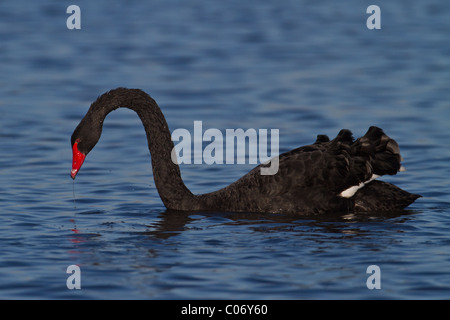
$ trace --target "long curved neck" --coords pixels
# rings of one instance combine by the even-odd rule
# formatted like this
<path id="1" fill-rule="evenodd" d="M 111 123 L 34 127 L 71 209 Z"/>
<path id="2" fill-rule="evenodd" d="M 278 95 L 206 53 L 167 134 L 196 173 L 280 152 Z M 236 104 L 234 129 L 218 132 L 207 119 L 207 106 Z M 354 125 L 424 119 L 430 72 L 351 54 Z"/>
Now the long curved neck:
<path id="1" fill-rule="evenodd" d="M 165 206 L 170 209 L 181 210 L 188 210 L 193 206 L 194 200 L 194 196 L 185 185 L 181 177 L 179 166 L 172 161 L 171 157 L 171 153 L 174 147 L 170 132 L 165 118 L 156 102 L 147 94 L 141 90 L 135 89 L 117 88 L 106 93 L 99 97 L 92 105 L 89 111 L 98 119 L 97 123 L 103 124 L 103 121 L 109 112 L 121 107 L 126 107 L 136 112 L 143 123 L 147 137 L 149 150 L 151 154 L 153 174 L 156 187 Z"/>

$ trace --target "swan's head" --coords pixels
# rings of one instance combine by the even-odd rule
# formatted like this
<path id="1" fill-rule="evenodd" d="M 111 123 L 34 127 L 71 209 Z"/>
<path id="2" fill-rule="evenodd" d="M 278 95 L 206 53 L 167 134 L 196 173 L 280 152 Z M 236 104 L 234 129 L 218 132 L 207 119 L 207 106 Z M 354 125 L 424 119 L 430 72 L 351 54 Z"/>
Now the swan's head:
<path id="1" fill-rule="evenodd" d="M 99 140 L 101 133 L 101 126 L 99 130 L 96 126 L 93 126 L 91 121 L 86 121 L 83 119 L 72 134 L 71 141 L 73 155 L 72 160 L 72 167 L 70 175 L 74 179 L 79 171 L 87 155 L 93 148 Z"/>

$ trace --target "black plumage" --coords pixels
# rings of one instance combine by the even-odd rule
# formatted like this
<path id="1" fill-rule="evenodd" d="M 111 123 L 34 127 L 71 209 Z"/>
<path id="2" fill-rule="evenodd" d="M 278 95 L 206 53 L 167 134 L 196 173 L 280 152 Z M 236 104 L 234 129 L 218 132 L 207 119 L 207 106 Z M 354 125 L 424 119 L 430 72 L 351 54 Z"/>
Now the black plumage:
<path id="1" fill-rule="evenodd" d="M 377 127 L 371 127 L 363 137 L 355 140 L 350 130 L 342 129 L 333 141 L 324 135 L 319 135 L 313 144 L 295 149 L 280 155 L 278 172 L 273 175 L 261 175 L 261 168 L 270 164 L 261 164 L 235 182 L 224 188 L 207 194 L 193 195 L 182 181 L 178 165 L 171 162 L 171 152 L 174 147 L 166 121 L 158 105 L 148 94 L 138 89 L 117 88 L 102 95 L 93 104 L 72 135 L 72 145 L 79 138 L 78 148 L 81 152 L 87 155 L 95 145 L 100 137 L 103 121 L 108 113 L 120 107 L 127 107 L 137 112 L 144 126 L 152 159 L 152 165 L 155 184 L 165 206 L 169 209 L 188 211 L 224 211 L 302 214 L 341 213 L 356 211 L 398 210 L 404 208 L 417 199 L 419 195 L 411 194 L 389 183 L 371 180 L 375 177 L 387 174 L 394 175 L 402 168 L 398 144 Z"/>

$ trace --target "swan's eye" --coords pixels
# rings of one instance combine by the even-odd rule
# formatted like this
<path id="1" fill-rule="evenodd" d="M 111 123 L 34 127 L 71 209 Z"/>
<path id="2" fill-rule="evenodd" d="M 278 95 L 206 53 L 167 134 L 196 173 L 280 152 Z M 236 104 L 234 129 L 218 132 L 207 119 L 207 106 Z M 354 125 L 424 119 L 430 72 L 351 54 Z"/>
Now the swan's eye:
<path id="1" fill-rule="evenodd" d="M 82 139 L 78 138 L 74 140 L 72 140 L 72 147 L 75 145 L 80 143 L 82 141 L 80 140 Z"/>

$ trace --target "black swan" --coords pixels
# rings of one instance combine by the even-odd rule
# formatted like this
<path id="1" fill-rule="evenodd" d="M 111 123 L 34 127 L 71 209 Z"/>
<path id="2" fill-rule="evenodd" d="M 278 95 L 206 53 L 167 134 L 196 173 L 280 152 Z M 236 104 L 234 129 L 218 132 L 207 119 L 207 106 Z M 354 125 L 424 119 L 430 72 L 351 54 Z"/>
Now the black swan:
<path id="1" fill-rule="evenodd" d="M 102 94 L 92 105 L 73 133 L 71 140 L 73 155 L 71 178 L 75 178 L 86 156 L 100 139 L 104 118 L 113 110 L 124 107 L 135 110 L 144 125 L 151 157 L 154 180 L 161 199 L 167 209 L 183 211 L 221 211 L 302 214 L 342 213 L 364 211 L 387 211 L 403 209 L 421 196 L 409 193 L 389 183 L 372 179 L 385 174 L 394 175 L 403 168 L 400 163 L 401 158 L 398 144 L 377 127 L 371 127 L 363 137 L 355 140 L 349 130 L 343 129 L 332 141 L 326 135 L 319 135 L 313 144 L 301 147 L 279 155 L 279 171 L 273 175 L 260 175 L 260 168 L 269 164 L 261 164 L 235 182 L 224 188 L 207 194 L 195 195 L 186 187 L 181 177 L 179 166 L 171 160 L 171 153 L 174 146 L 166 121 L 157 103 L 146 93 L 139 89 L 118 88 Z"/>

